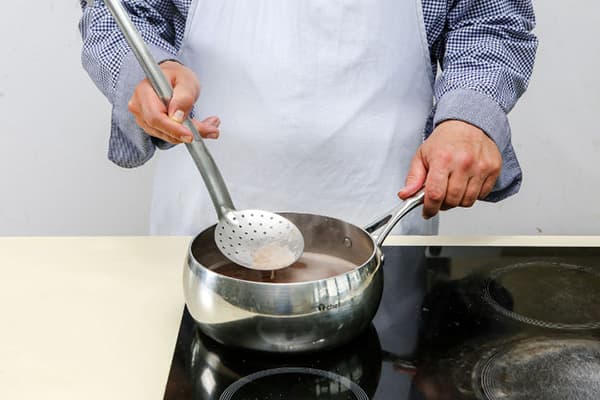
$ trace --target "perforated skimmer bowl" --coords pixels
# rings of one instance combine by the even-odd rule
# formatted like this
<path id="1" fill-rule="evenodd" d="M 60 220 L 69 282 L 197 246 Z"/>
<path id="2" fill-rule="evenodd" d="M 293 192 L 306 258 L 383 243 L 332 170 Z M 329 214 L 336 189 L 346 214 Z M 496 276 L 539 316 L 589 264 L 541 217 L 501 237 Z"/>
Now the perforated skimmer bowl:
<path id="1" fill-rule="evenodd" d="M 274 270 L 284 268 L 294 263 L 302 255 L 304 248 L 304 242 L 303 237 L 297 226 L 287 219 L 277 214 L 260 210 L 250 210 L 236 211 L 230 210 L 218 223 L 215 230 L 215 242 L 222 253 L 228 258 L 238 264 L 257 270 Z"/>
<path id="2" fill-rule="evenodd" d="M 219 221 L 215 231 L 215 238 L 218 248 L 228 259 L 237 264 L 251 269 L 266 270 L 277 270 L 293 264 L 303 253 L 304 241 L 300 230 L 289 220 L 277 214 L 259 210 L 236 211 L 221 173 L 190 118 L 183 123 L 193 134 L 194 140 L 186 146 L 196 165 L 204 181 L 216 210 Z M 118 0 L 104 0 L 158 96 L 165 104 L 169 103 L 173 93 L 172 87 L 153 58 L 126 11 Z"/>

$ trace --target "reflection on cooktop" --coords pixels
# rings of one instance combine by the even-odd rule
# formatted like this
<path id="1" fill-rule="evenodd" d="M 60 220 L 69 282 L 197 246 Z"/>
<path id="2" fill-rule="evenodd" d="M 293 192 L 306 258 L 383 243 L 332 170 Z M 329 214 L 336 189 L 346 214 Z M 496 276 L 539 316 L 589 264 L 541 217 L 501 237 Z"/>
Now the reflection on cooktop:
<path id="1" fill-rule="evenodd" d="M 225 347 L 202 334 L 195 327 L 192 319 L 186 309 L 183 319 L 165 398 L 170 399 L 215 399 L 224 400 L 247 399 L 335 399 L 362 400 L 372 398 L 379 382 L 382 362 L 380 345 L 377 333 L 373 326 L 348 345 L 330 351 L 311 354 L 292 355 L 263 353 Z"/>
<path id="2" fill-rule="evenodd" d="M 497 312 L 524 323 L 544 327 L 569 330 L 591 329 L 600 327 L 600 271 L 587 267 L 556 262 L 534 262 L 515 264 L 493 270 L 490 274 L 484 290 L 484 298 Z M 503 292 L 509 293 L 511 298 L 510 306 L 502 305 Z"/>
<path id="3" fill-rule="evenodd" d="M 168 400 L 194 399 L 201 400 L 331 399 L 412 400 L 485 400 L 559 399 L 600 400 L 600 278 L 600 248 L 581 249 L 450 247 L 386 247 L 384 273 L 385 288 L 381 305 L 372 325 L 351 343 L 333 350 L 298 355 L 261 353 L 223 346 L 200 333 L 185 309 L 164 398 Z"/>
<path id="4" fill-rule="evenodd" d="M 478 397 L 491 400 L 528 400 L 536 398 L 547 400 L 582 399 L 600 399 L 600 342 L 596 340 L 573 338 L 552 339 L 548 338 L 531 338 L 505 345 L 475 367 L 474 384 Z"/>
<path id="5" fill-rule="evenodd" d="M 379 357 L 380 347 L 376 332 L 372 327 L 356 341 L 348 346 L 332 351 L 301 355 L 266 354 L 236 349 L 226 349 L 196 331 L 192 344 L 192 357 L 191 370 L 194 376 L 212 376 L 211 381 L 219 382 L 222 387 L 215 386 L 213 391 L 204 393 L 204 398 L 213 398 L 220 392 L 219 399 L 229 398 L 252 399 L 251 393 L 258 398 L 291 398 L 363 399 L 367 390 L 371 396 L 377 386 L 381 361 Z M 198 393 L 210 388 L 200 381 L 200 385 L 195 388 Z"/>
<path id="6" fill-rule="evenodd" d="M 228 387 L 220 396 L 220 400 L 248 399 L 252 398 L 301 400 L 309 398 L 322 398 L 356 400 L 368 400 L 369 398 L 362 388 L 350 379 L 332 372 L 317 369 L 297 367 L 284 367 L 260 371 L 240 379 Z"/>

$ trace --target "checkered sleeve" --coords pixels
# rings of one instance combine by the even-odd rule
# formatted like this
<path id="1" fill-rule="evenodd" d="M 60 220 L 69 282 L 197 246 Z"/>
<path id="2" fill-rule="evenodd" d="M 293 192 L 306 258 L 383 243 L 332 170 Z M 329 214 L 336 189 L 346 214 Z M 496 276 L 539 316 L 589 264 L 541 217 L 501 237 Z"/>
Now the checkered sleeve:
<path id="1" fill-rule="evenodd" d="M 111 100 L 113 99 L 124 57 L 129 53 L 129 48 L 109 11 L 101 0 L 91 1 L 80 0 L 83 13 L 79 26 L 83 41 L 82 62 L 84 67 L 102 92 Z M 173 58 L 175 57 L 182 39 L 186 19 L 172 1 L 166 0 L 127 0 L 123 2 L 137 28 L 154 53 Z"/>
<path id="2" fill-rule="evenodd" d="M 521 170 L 511 143 L 511 133 L 507 115 L 527 88 L 532 71 L 537 47 L 537 40 L 532 31 L 535 25 L 535 18 L 531 0 L 447 0 L 445 28 L 432 48 L 432 59 L 440 63 L 442 71 L 435 85 L 436 109 L 434 113 L 434 126 L 446 120 L 462 120 L 479 127 L 496 142 L 503 156 L 504 163 L 501 175 L 492 194 L 486 200 L 497 201 L 516 193 L 520 186 L 522 178 Z M 435 0 L 429 4 L 436 5 Z"/>
<path id="3" fill-rule="evenodd" d="M 131 168 L 141 165 L 151 158 L 157 146 L 163 148 L 170 146 L 166 143 L 146 135 L 136 123 L 133 116 L 128 112 L 127 105 L 136 85 L 144 78 L 144 74 L 109 11 L 101 0 L 89 1 L 81 0 L 81 4 L 83 13 L 79 25 L 83 41 L 82 56 L 82 64 L 94 82 L 112 104 L 111 131 L 109 141 L 108 158 L 119 166 Z M 188 4 L 184 1 L 158 0 L 123 0 L 123 4 L 154 57 L 158 62 L 168 59 L 176 59 L 185 28 L 185 22 Z"/>

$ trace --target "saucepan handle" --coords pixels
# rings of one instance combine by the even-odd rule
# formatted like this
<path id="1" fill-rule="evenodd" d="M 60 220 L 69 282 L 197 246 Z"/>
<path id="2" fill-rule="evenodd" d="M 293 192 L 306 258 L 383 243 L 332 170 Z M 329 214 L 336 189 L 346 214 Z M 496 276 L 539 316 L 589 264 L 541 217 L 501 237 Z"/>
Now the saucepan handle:
<path id="1" fill-rule="evenodd" d="M 384 241 L 391 231 L 402 218 L 413 209 L 423 204 L 425 195 L 424 187 L 417 193 L 389 211 L 365 226 L 364 228 L 374 239 L 378 247 L 381 247 Z"/>

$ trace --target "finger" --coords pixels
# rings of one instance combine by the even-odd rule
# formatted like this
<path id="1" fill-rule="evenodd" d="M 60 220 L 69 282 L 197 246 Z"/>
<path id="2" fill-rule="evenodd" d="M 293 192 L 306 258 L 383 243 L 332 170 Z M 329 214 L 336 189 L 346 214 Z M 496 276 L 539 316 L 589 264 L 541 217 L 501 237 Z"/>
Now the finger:
<path id="1" fill-rule="evenodd" d="M 143 120 L 145 119 L 143 111 L 144 108 L 142 104 L 143 102 L 152 101 L 160 101 L 150 85 L 149 81 L 146 78 L 137 85 L 133 94 L 128 103 L 128 110 L 139 120 Z"/>
<path id="2" fill-rule="evenodd" d="M 218 128 L 220 126 L 221 122 L 218 116 L 211 116 L 209 117 L 208 117 L 201 122 L 208 124 Z"/>
<path id="3" fill-rule="evenodd" d="M 141 113 L 145 125 L 170 136 L 180 142 L 185 142 L 190 143 L 193 139 L 192 132 L 182 124 L 170 118 L 166 114 L 166 107 L 155 94 L 154 96 L 146 96 L 144 100 L 141 103 L 142 112 Z"/>
<path id="4" fill-rule="evenodd" d="M 161 131 L 142 123 L 140 126 L 145 132 L 151 136 L 155 137 L 162 140 L 172 144 L 178 144 L 182 143 L 182 141 Z"/>
<path id="5" fill-rule="evenodd" d="M 443 204 L 445 209 L 448 209 L 456 207 L 461 204 L 461 202 L 465 194 L 469 180 L 469 176 L 464 173 L 460 170 L 454 170 L 450 175 L 448 182 L 448 186 L 446 191 L 446 195 Z"/>
<path id="6" fill-rule="evenodd" d="M 481 201 L 485 198 L 490 194 L 494 187 L 496 183 L 498 176 L 496 175 L 491 175 L 487 177 L 482 186 L 478 197 Z"/>
<path id="7" fill-rule="evenodd" d="M 207 138 L 213 139 L 217 139 L 220 135 L 220 131 L 217 125 L 221 123 L 219 122 L 215 127 L 215 121 L 210 119 L 210 122 L 200 121 L 193 119 L 192 121 L 194 125 L 202 137 Z"/>
<path id="8" fill-rule="evenodd" d="M 477 177 L 473 177 L 469 179 L 463 198 L 460 203 L 460 206 L 465 207 L 472 207 L 477 200 L 481 191 L 483 183 L 482 179 Z"/>
<path id="9" fill-rule="evenodd" d="M 167 133 L 163 132 L 152 127 L 147 125 L 143 120 L 136 120 L 136 122 L 145 133 L 149 135 L 160 139 L 173 144 L 178 144 L 183 143 L 175 137 L 173 137 Z"/>
<path id="10" fill-rule="evenodd" d="M 420 151 L 419 150 L 413 158 L 406 178 L 405 185 L 398 194 L 399 197 L 404 200 L 416 193 L 420 189 L 422 188 L 426 178 L 427 174 L 427 170 L 423 162 Z"/>
<path id="11" fill-rule="evenodd" d="M 173 94 L 168 106 L 168 115 L 170 116 L 178 122 L 183 122 L 189 115 L 200 93 L 199 85 L 194 76 L 185 71 L 175 75 L 172 82 L 173 86 Z"/>
<path id="12" fill-rule="evenodd" d="M 181 131 L 181 128 L 176 126 L 176 122 L 171 126 L 175 131 L 179 130 L 179 134 L 175 134 L 165 129 L 165 126 L 159 128 L 154 125 L 159 125 L 157 122 L 160 115 L 164 115 L 166 108 L 163 103 L 158 97 L 152 88 L 147 78 L 138 84 L 134 93 L 128 104 L 128 109 L 135 116 L 137 124 L 149 135 L 157 137 L 170 143 L 180 143 L 183 141 L 191 141 L 192 137 L 191 132 Z M 183 132 L 187 137 L 180 137 Z"/>
<path id="13" fill-rule="evenodd" d="M 445 198 L 448 184 L 449 172 L 446 161 L 445 160 L 441 160 L 434 163 L 432 163 L 428 172 L 425 184 L 425 196 L 423 210 L 423 216 L 427 219 L 433 217 L 438 213 Z"/>

